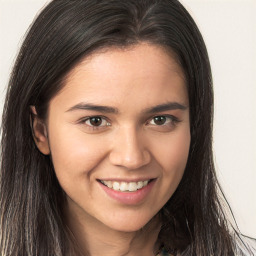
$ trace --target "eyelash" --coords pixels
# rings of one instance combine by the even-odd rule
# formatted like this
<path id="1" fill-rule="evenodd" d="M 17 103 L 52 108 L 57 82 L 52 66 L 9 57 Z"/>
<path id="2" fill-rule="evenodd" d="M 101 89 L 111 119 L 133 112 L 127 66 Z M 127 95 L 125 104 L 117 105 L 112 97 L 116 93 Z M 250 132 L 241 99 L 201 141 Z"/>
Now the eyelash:
<path id="1" fill-rule="evenodd" d="M 158 115 L 153 117 L 146 123 L 151 124 L 149 123 L 155 119 L 156 122 L 156 118 L 164 118 L 166 122 L 164 124 L 154 125 L 156 126 L 160 126 L 158 127 L 169 125 L 167 124 L 171 124 L 173 126 L 177 124 L 177 123 L 181 121 L 176 117 L 172 115 Z M 168 120 L 169 118 L 169 122 Z"/>
<path id="2" fill-rule="evenodd" d="M 83 119 L 79 121 L 79 123 L 84 124 L 90 129 L 97 130 L 102 128 L 103 127 L 111 126 L 111 125 L 107 118 L 103 116 L 92 116 L 84 118 Z M 91 122 L 95 117 L 95 119 L 97 118 L 101 119 L 102 122 L 106 122 L 106 125 L 102 126 L 101 123 L 99 126 L 86 124 L 87 121 Z"/>
<path id="3" fill-rule="evenodd" d="M 79 123 L 88 126 L 86 127 L 93 130 L 97 130 L 102 129 L 106 127 L 111 126 L 111 124 L 106 117 L 102 116 L 90 116 L 80 120 Z M 180 121 L 178 118 L 172 115 L 156 115 L 149 119 L 146 123 L 146 125 L 150 125 L 158 127 L 166 127 L 169 123 L 172 127 L 175 126 Z M 100 124 L 99 126 L 93 125 L 90 123 L 91 124 L 86 124 L 87 121 L 91 122 L 94 118 L 99 118 L 101 122 L 106 122 L 106 124 L 102 126 L 100 122 Z M 164 118 L 166 123 L 157 125 L 158 124 L 150 124 L 150 122 L 154 121 L 154 118 L 156 122 L 156 118 Z M 169 118 L 169 122 L 168 120 Z"/>

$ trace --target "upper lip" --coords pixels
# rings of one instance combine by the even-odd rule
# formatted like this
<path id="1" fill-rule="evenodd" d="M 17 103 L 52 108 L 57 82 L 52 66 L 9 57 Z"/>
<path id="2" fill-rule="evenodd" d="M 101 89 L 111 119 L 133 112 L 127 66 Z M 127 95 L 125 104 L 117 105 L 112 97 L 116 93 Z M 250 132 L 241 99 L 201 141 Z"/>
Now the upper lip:
<path id="1" fill-rule="evenodd" d="M 96 179 L 100 181 L 100 180 L 105 181 L 110 181 L 115 182 L 113 181 L 120 182 L 136 182 L 150 180 L 156 179 L 157 178 L 147 177 L 142 177 L 138 178 L 104 178 Z"/>

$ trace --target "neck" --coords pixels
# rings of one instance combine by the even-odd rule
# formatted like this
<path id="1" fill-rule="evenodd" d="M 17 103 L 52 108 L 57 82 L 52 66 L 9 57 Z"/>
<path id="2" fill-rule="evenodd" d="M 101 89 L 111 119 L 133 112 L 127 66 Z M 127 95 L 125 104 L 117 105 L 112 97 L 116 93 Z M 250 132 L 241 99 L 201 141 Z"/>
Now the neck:
<path id="1" fill-rule="evenodd" d="M 153 218 L 148 224 L 138 231 L 130 232 L 125 232 L 114 230 L 105 225 L 89 215 L 80 215 L 76 212 L 67 212 L 67 222 L 75 243 L 78 256 L 96 256 L 100 255 L 109 256 L 132 256 L 143 255 L 152 256 L 156 255 L 158 248 L 157 240 L 160 229 L 160 225 L 157 217 Z"/>

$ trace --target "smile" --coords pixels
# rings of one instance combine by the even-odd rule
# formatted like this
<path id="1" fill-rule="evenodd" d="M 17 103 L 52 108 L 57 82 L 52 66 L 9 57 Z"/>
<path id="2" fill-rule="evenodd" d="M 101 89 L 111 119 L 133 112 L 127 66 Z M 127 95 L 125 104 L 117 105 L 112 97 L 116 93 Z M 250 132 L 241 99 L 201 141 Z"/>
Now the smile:
<path id="1" fill-rule="evenodd" d="M 135 182 L 126 182 L 108 181 L 100 180 L 100 182 L 109 188 L 114 190 L 116 191 L 129 192 L 133 192 L 138 190 L 146 186 L 147 186 L 150 181 L 150 180 L 141 181 Z"/>
<path id="2" fill-rule="evenodd" d="M 108 196 L 116 201 L 117 201 L 122 204 L 130 205 L 134 205 L 142 203 L 148 196 L 153 187 L 156 182 L 157 178 L 152 178 L 154 179 L 149 179 L 134 181 L 128 181 L 106 180 L 97 180 L 99 185 Z"/>

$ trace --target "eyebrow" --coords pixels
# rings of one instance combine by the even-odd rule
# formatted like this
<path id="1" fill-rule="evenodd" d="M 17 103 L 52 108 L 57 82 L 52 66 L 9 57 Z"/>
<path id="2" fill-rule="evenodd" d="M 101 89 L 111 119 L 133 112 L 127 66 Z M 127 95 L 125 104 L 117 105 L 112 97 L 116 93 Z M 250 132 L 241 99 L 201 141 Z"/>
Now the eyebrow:
<path id="1" fill-rule="evenodd" d="M 147 109 L 143 111 L 143 113 L 148 114 L 152 114 L 165 111 L 172 110 L 178 110 L 176 109 L 182 110 L 186 110 L 187 108 L 188 107 L 180 103 L 176 102 L 167 102 L 169 103 L 160 104 L 150 108 L 147 108 Z"/>
<path id="2" fill-rule="evenodd" d="M 77 104 L 66 111 L 67 112 L 78 110 L 88 110 L 100 112 L 105 113 L 112 113 L 116 114 L 118 113 L 118 109 L 113 107 L 105 106 L 101 105 L 97 105 L 90 103 L 80 103 L 78 104 Z"/>
<path id="3" fill-rule="evenodd" d="M 77 104 L 66 111 L 67 112 L 78 110 L 88 110 L 105 113 L 109 113 L 118 114 L 119 112 L 117 108 L 108 106 L 101 105 L 97 105 L 90 103 L 82 103 L 84 102 Z M 187 108 L 187 106 L 177 102 L 167 102 L 169 103 L 160 104 L 153 107 L 148 108 L 142 111 L 145 114 L 152 114 L 165 111 L 172 110 L 178 110 L 176 109 L 182 110 L 186 110 Z"/>

